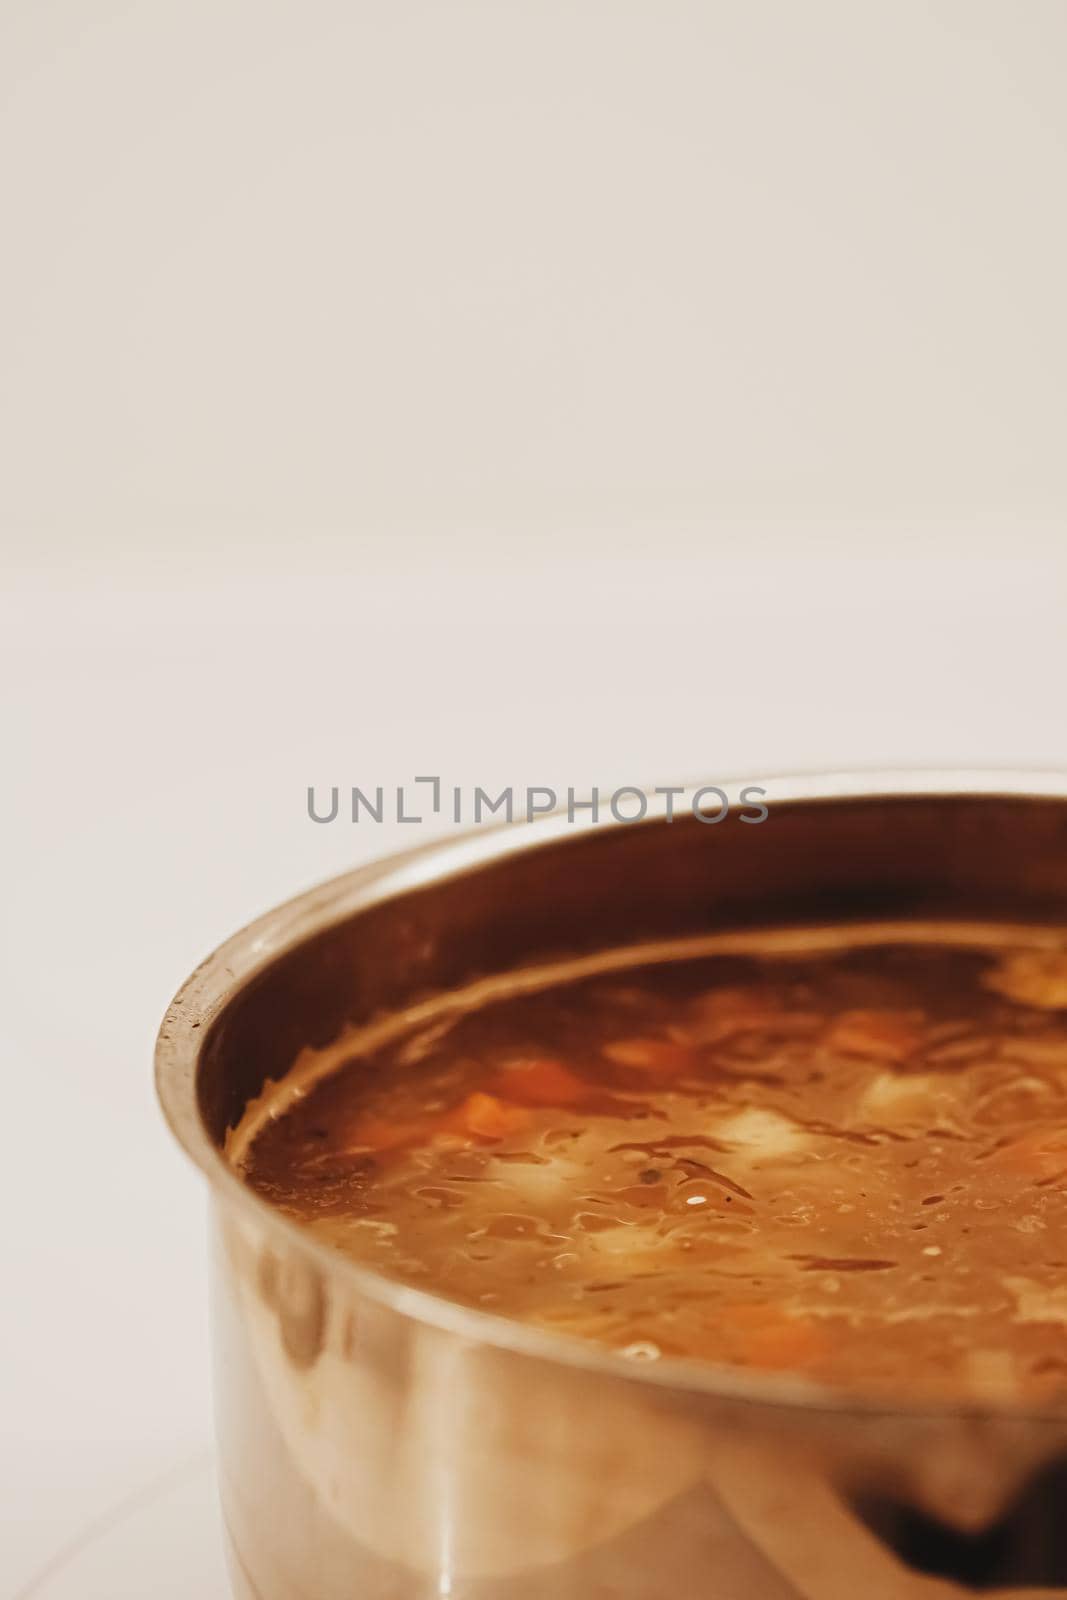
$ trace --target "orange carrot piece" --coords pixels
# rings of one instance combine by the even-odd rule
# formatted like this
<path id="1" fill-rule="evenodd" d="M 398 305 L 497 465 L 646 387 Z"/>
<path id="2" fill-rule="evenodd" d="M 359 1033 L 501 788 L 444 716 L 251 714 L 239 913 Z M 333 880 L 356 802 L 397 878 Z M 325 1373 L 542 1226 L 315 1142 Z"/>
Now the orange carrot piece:
<path id="1" fill-rule="evenodd" d="M 657 1077 L 668 1078 L 678 1076 L 694 1066 L 693 1052 L 686 1046 L 675 1042 L 651 1038 L 634 1038 L 610 1042 L 602 1047 L 602 1054 L 612 1063 L 648 1073 Z"/>
<path id="2" fill-rule="evenodd" d="M 791 1319 L 778 1327 L 765 1329 L 751 1336 L 746 1343 L 744 1357 L 748 1364 L 767 1370 L 778 1371 L 802 1370 L 818 1361 L 826 1349 L 825 1335 L 810 1321 Z"/>
<path id="3" fill-rule="evenodd" d="M 873 1060 L 895 1063 L 903 1062 L 914 1053 L 922 1042 L 923 1035 L 917 1017 L 907 1012 L 855 1010 L 842 1013 L 833 1023 L 824 1039 L 827 1048 Z"/>
<path id="4" fill-rule="evenodd" d="M 827 1350 L 827 1335 L 813 1320 L 792 1316 L 777 1306 L 766 1303 L 752 1303 L 725 1308 L 719 1315 L 732 1336 L 734 1359 L 750 1366 L 777 1371 L 801 1370 L 817 1361 Z"/>
<path id="5" fill-rule="evenodd" d="M 352 1151 L 364 1149 L 383 1154 L 430 1142 L 437 1135 L 459 1136 L 464 1139 L 500 1140 L 528 1125 L 529 1113 L 522 1107 L 510 1104 L 496 1096 L 479 1091 L 471 1094 L 463 1101 L 444 1114 L 411 1121 L 391 1121 L 387 1118 L 368 1115 L 358 1121 L 345 1141 L 345 1150 Z"/>
<path id="6" fill-rule="evenodd" d="M 504 1069 L 494 1080 L 493 1089 L 505 1099 L 517 1102 L 521 1105 L 539 1107 L 564 1107 L 578 1104 L 590 1094 L 590 1086 L 559 1061 L 545 1058 L 518 1062 Z"/>
<path id="7" fill-rule="evenodd" d="M 475 1091 L 446 1117 L 442 1131 L 459 1132 L 476 1138 L 493 1141 L 500 1140 L 513 1133 L 521 1131 L 529 1122 L 528 1113 L 521 1107 L 507 1103 L 496 1096 L 480 1091 Z"/>

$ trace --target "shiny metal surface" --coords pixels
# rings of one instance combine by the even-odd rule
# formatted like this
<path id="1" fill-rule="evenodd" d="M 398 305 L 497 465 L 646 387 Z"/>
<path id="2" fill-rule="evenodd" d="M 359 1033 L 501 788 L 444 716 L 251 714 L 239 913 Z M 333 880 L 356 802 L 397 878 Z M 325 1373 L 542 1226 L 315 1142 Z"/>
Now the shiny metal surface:
<path id="1" fill-rule="evenodd" d="M 197 969 L 167 1012 L 156 1049 L 159 1091 L 174 1132 L 211 1181 L 217 1412 L 223 1499 L 236 1595 L 249 1600 L 767 1600 L 927 1600 L 961 1591 L 955 1579 L 1067 1594 L 1057 1538 L 1061 1492 L 1052 1469 L 1067 1453 L 1067 1414 L 976 1410 L 861 1403 L 787 1378 L 751 1377 L 672 1360 L 637 1369 L 608 1352 L 524 1328 L 387 1281 L 324 1248 L 242 1186 L 220 1154 L 223 1137 L 267 1078 L 278 1078 L 304 1044 L 326 1044 L 346 1025 L 516 965 L 635 941 L 730 928 L 880 916 L 981 916 L 1067 925 L 1067 779 L 1053 775 L 899 774 L 765 780 L 771 817 L 758 826 L 665 819 L 652 802 L 647 822 L 593 827 L 560 820 L 485 832 L 395 859 L 325 884 L 252 924 Z M 915 1570 L 925 1548 L 960 1552 L 948 1580 Z"/>

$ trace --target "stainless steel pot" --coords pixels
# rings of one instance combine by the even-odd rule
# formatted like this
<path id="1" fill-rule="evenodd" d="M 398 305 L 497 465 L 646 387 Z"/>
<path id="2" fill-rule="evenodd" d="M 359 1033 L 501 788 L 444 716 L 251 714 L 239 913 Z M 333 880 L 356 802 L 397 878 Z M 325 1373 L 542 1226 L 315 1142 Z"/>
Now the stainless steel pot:
<path id="1" fill-rule="evenodd" d="M 1067 1594 L 1067 1497 L 1058 1463 L 1067 1456 L 1067 1414 L 986 1407 L 972 1411 L 852 1400 L 788 1378 L 740 1376 L 671 1359 L 636 1368 L 618 1356 L 483 1314 L 385 1280 L 325 1248 L 243 1186 L 222 1157 L 223 1137 L 268 1079 L 281 1077 L 302 1046 L 329 1044 L 345 1026 L 518 965 L 651 939 L 744 927 L 903 916 L 988 918 L 1067 925 L 1067 778 L 1043 776 L 926 774 L 765 780 L 771 816 L 758 826 L 667 818 L 654 797 L 641 824 L 570 825 L 565 818 L 481 833 L 374 865 L 314 889 L 239 932 L 189 978 L 165 1016 L 156 1049 L 159 1092 L 171 1126 L 212 1185 L 216 1391 L 222 1500 L 235 1592 L 245 1600 L 851 1600 L 916 1600 L 958 1591 L 958 1580 Z"/>

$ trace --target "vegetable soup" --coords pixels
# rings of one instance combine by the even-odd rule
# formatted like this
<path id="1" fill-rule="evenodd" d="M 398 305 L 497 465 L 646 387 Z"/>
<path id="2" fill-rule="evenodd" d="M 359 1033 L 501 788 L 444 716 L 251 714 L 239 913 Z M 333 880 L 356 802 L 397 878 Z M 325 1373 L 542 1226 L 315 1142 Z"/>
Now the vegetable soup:
<path id="1" fill-rule="evenodd" d="M 852 1391 L 978 1399 L 1045 1399 L 1067 1390 L 1067 941 L 1061 932 L 962 925 L 887 925 L 714 937 L 688 946 L 637 949 L 486 983 L 302 1056 L 249 1110 L 229 1140 L 229 1157 L 256 1191 L 341 1251 L 379 1272 L 472 1306 L 609 1347 L 634 1362 L 683 1357 L 752 1370 L 788 1372 Z"/>

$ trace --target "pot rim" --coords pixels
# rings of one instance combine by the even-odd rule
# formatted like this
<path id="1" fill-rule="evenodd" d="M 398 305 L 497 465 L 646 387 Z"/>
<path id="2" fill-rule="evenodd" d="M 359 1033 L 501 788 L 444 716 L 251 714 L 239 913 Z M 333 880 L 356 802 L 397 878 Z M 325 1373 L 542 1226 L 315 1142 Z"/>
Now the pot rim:
<path id="1" fill-rule="evenodd" d="M 1064 1424 L 1067 1401 L 1057 1410 L 998 1401 L 911 1400 L 907 1395 L 863 1395 L 784 1374 L 751 1375 L 740 1369 L 673 1356 L 642 1364 L 577 1337 L 556 1334 L 410 1286 L 364 1266 L 330 1246 L 264 1199 L 240 1178 L 208 1132 L 198 1108 L 197 1083 L 201 1046 L 232 999 L 266 968 L 306 940 L 364 910 L 424 886 L 462 876 L 497 861 L 591 831 L 654 825 L 667 819 L 669 798 L 645 789 L 648 805 L 640 821 L 570 819 L 562 809 L 535 819 L 469 829 L 456 838 L 438 838 L 330 878 L 267 911 L 227 939 L 201 962 L 176 993 L 161 1022 L 155 1046 L 155 1084 L 163 1114 L 176 1140 L 208 1180 L 214 1195 L 239 1215 L 276 1234 L 354 1292 L 399 1315 L 481 1345 L 708 1400 L 858 1417 L 921 1421 L 983 1418 Z M 716 780 L 717 787 L 764 787 L 771 810 L 801 802 L 959 797 L 1067 800 L 1067 771 L 982 768 L 854 769 Z M 702 787 L 693 781 L 684 785 L 687 794 Z"/>

